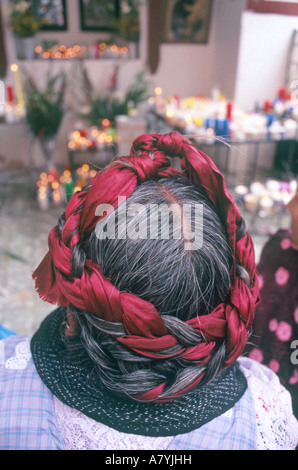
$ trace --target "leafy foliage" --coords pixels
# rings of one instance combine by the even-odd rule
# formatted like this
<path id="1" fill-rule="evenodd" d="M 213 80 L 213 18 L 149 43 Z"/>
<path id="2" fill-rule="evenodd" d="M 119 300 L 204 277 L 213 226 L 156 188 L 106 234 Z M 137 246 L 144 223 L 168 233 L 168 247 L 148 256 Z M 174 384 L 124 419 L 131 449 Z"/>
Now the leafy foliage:
<path id="1" fill-rule="evenodd" d="M 42 4 L 41 0 L 33 0 L 29 1 L 19 0 L 11 0 L 12 6 L 10 14 L 10 25 L 12 30 L 17 36 L 22 37 L 31 37 L 35 35 L 40 29 L 43 23 L 44 17 L 49 10 L 53 5 L 53 0 L 50 0 L 46 5 Z"/>
<path id="2" fill-rule="evenodd" d="M 16 10 L 12 11 L 10 19 L 11 28 L 16 35 L 20 37 L 30 37 L 34 36 L 36 32 L 40 29 L 40 23 L 34 14 L 30 5 L 28 8 L 21 10 Z"/>
<path id="3" fill-rule="evenodd" d="M 27 74 L 27 85 L 28 91 L 26 95 L 26 116 L 29 127 L 34 136 L 40 138 L 48 138 L 56 135 L 59 129 L 64 113 L 64 106 L 63 101 L 66 82 L 65 74 L 59 74 L 52 77 L 49 77 L 44 91 L 40 91 L 31 77 Z"/>
<path id="4" fill-rule="evenodd" d="M 136 74 L 125 93 L 121 95 L 114 91 L 109 91 L 102 96 L 96 94 L 88 93 L 90 111 L 87 113 L 80 116 L 89 121 L 91 125 L 95 125 L 97 126 L 101 124 L 102 120 L 108 119 L 113 126 L 115 123 L 116 116 L 121 115 L 128 115 L 131 109 L 135 109 L 139 104 L 146 101 L 151 96 L 150 91 L 150 82 L 144 78 L 144 72 L 142 71 Z"/>
<path id="5" fill-rule="evenodd" d="M 140 20 L 138 8 L 134 0 L 127 0 L 126 5 L 126 11 L 122 12 L 121 17 L 115 21 L 116 32 L 117 32 L 119 36 L 128 41 L 132 41 L 136 42 L 139 41 L 140 31 Z"/>

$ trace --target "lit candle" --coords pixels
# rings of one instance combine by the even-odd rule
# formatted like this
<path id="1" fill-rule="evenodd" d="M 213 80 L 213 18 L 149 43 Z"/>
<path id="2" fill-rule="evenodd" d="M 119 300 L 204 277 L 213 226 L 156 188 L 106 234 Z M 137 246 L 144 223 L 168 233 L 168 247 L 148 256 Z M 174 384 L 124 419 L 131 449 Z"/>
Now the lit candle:
<path id="1" fill-rule="evenodd" d="M 53 201 L 54 205 L 59 205 L 61 202 L 61 195 L 59 189 L 57 189 L 53 191 Z"/>
<path id="2" fill-rule="evenodd" d="M 259 197 L 264 194 L 265 189 L 263 184 L 259 182 L 255 182 L 251 184 L 250 189 L 252 194 Z"/>
<path id="3" fill-rule="evenodd" d="M 38 197 L 37 195 L 38 202 L 40 209 L 44 211 L 48 209 L 49 205 L 49 199 L 48 201 L 47 191 L 45 187 L 41 187 L 38 192 Z"/>
<path id="4" fill-rule="evenodd" d="M 52 177 L 54 181 L 58 181 L 59 177 L 59 173 L 57 169 L 55 167 L 51 167 L 48 172 L 48 175 Z"/>
<path id="5" fill-rule="evenodd" d="M 68 202 L 72 195 L 73 194 L 74 184 L 71 178 L 70 178 L 65 181 L 65 186 L 66 198 Z"/>
<path id="6" fill-rule="evenodd" d="M 194 124 L 197 125 L 195 126 L 199 128 L 203 127 L 204 122 L 202 117 L 200 116 L 196 116 L 194 119 Z"/>
<path id="7" fill-rule="evenodd" d="M 276 180 L 269 180 L 266 182 L 266 186 L 270 193 L 275 193 L 279 191 L 280 187 L 280 182 Z"/>
<path id="8" fill-rule="evenodd" d="M 99 136 L 97 138 L 97 148 L 100 150 L 104 149 L 105 145 L 105 136 L 103 132 L 100 132 Z"/>
<path id="9" fill-rule="evenodd" d="M 105 129 L 109 128 L 110 124 L 110 123 L 109 119 L 103 119 L 102 122 L 102 128 Z"/>
<path id="10" fill-rule="evenodd" d="M 193 120 L 191 114 L 187 113 L 185 113 L 184 118 L 186 128 L 189 129 L 191 126 L 193 122 Z"/>
<path id="11" fill-rule="evenodd" d="M 285 134 L 285 138 L 290 139 L 295 139 L 295 138 L 297 134 L 297 123 L 292 119 L 286 119 L 284 122 Z"/>
<path id="12" fill-rule="evenodd" d="M 283 101 L 278 99 L 279 100 L 276 100 L 274 104 L 274 108 L 275 112 L 279 115 L 282 115 L 285 109 L 285 105 L 284 105 Z"/>
<path id="13" fill-rule="evenodd" d="M 157 112 L 161 111 L 163 99 L 162 101 L 162 95 L 163 91 L 161 87 L 156 87 L 154 91 L 155 97 L 155 111 Z"/>
<path id="14" fill-rule="evenodd" d="M 207 138 L 206 143 L 211 145 L 214 144 L 214 130 L 210 127 L 206 129 L 206 136 Z"/>
<path id="15" fill-rule="evenodd" d="M 188 101 L 188 104 L 189 108 L 194 108 L 195 104 L 195 99 L 194 97 L 190 97 Z"/>
<path id="16" fill-rule="evenodd" d="M 42 54 L 43 50 L 41 46 L 37 46 L 35 49 L 35 53 L 39 56 Z"/>
<path id="17" fill-rule="evenodd" d="M 245 195 L 248 193 L 248 189 L 247 187 L 242 185 L 239 185 L 235 187 L 236 199 L 237 202 L 243 202 L 244 200 Z"/>
<path id="18" fill-rule="evenodd" d="M 94 178 L 96 176 L 97 172 L 97 171 L 93 169 L 91 170 L 90 171 L 90 178 Z"/>
<path id="19" fill-rule="evenodd" d="M 111 127 L 109 130 L 109 135 L 112 139 L 112 142 L 115 142 L 116 140 L 116 128 Z"/>
<path id="20" fill-rule="evenodd" d="M 233 105 L 231 101 L 228 101 L 226 107 L 226 118 L 229 120 L 233 119 L 232 118 Z"/>
<path id="21" fill-rule="evenodd" d="M 258 199 L 257 198 L 254 194 L 250 193 L 249 193 L 244 196 L 244 201 L 245 205 L 248 210 L 253 210 L 257 207 L 258 203 Z"/>
<path id="22" fill-rule="evenodd" d="M 15 121 L 15 117 L 14 108 L 11 104 L 6 104 L 5 109 L 5 119 L 7 123 L 11 123 Z"/>
<path id="23" fill-rule="evenodd" d="M 14 74 L 15 86 L 16 90 L 17 102 L 19 110 L 19 114 L 22 118 L 25 114 L 25 105 L 23 93 L 22 89 L 20 73 L 19 72 L 19 68 L 17 64 L 12 64 L 11 66 L 11 70 Z"/>
<path id="24" fill-rule="evenodd" d="M 278 91 L 278 97 L 282 100 L 286 101 L 287 99 L 288 93 L 286 88 L 280 88 Z"/>
<path id="25" fill-rule="evenodd" d="M 10 105 L 11 104 L 14 102 L 14 94 L 13 87 L 9 85 L 6 87 L 7 93 L 7 101 Z"/>
<path id="26" fill-rule="evenodd" d="M 214 102 L 218 102 L 220 98 L 220 90 L 216 87 L 214 87 L 211 91 L 211 95 L 212 99 Z"/>
<path id="27" fill-rule="evenodd" d="M 68 142 L 68 147 L 70 150 L 74 150 L 76 146 L 75 142 L 71 141 Z"/>
<path id="28" fill-rule="evenodd" d="M 266 195 L 260 198 L 259 205 L 260 209 L 267 215 L 271 213 L 274 204 L 272 199 L 271 197 Z"/>
<path id="29" fill-rule="evenodd" d="M 229 123 L 228 119 L 217 118 L 215 127 L 216 133 L 217 136 L 226 137 L 228 137 L 229 133 Z"/>
<path id="30" fill-rule="evenodd" d="M 286 181 L 282 181 L 280 184 L 280 189 L 283 193 L 283 191 L 288 192 L 290 191 L 290 183 Z"/>
<path id="31" fill-rule="evenodd" d="M 66 202 L 66 194 L 65 189 L 63 184 L 62 183 L 59 187 L 60 198 L 61 202 Z"/>
<path id="32" fill-rule="evenodd" d="M 282 203 L 286 206 L 292 198 L 292 196 L 288 191 L 284 190 L 282 190 L 281 193 L 281 197 Z"/>
<path id="33" fill-rule="evenodd" d="M 297 181 L 298 180 L 292 180 L 290 183 L 290 191 L 291 193 L 295 193 L 297 189 L 298 186 Z"/>
<path id="34" fill-rule="evenodd" d="M 267 99 L 264 103 L 263 110 L 264 108 L 265 113 L 268 113 L 272 108 L 272 103 L 268 100 Z"/>

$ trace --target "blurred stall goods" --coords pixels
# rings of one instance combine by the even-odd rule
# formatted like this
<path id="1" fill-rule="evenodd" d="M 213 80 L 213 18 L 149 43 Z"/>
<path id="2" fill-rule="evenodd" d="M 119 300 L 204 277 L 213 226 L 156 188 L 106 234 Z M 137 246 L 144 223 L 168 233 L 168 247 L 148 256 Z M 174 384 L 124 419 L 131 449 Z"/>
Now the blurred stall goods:
<path id="1" fill-rule="evenodd" d="M 100 150 L 105 150 L 109 146 L 116 143 L 116 129 L 113 127 L 108 119 L 103 119 L 101 127 L 94 126 L 88 127 L 82 126 L 84 125 L 77 124 L 75 130 L 71 131 L 68 135 L 67 140 L 67 146 L 70 151 L 79 151 L 91 149 Z"/>
<path id="2" fill-rule="evenodd" d="M 249 225 L 249 229 L 254 233 L 263 234 L 269 234 L 281 226 L 281 218 L 287 215 L 287 211 L 286 207 L 288 203 L 292 198 L 296 192 L 297 184 L 297 180 L 285 181 L 281 181 L 273 179 L 268 179 L 264 182 L 256 181 L 252 181 L 249 186 L 241 185 L 235 186 L 232 191 L 234 194 L 235 200 Z M 265 223 L 257 223 L 262 221 Z"/>
<path id="3" fill-rule="evenodd" d="M 69 163 L 71 171 L 74 171 L 83 161 L 87 163 L 91 158 L 94 165 L 95 163 L 97 167 L 101 167 L 109 162 L 115 155 L 117 147 L 118 135 L 115 128 L 108 119 L 103 119 L 101 122 L 101 126 L 87 126 L 79 122 L 75 125 L 74 130 L 69 133 L 67 137 L 67 144 Z"/>
<path id="4" fill-rule="evenodd" d="M 75 44 L 67 47 L 65 44 L 59 44 L 55 42 L 45 41 L 35 47 L 35 58 L 47 60 L 50 59 L 59 60 L 82 59 L 131 59 L 136 58 L 136 53 L 132 54 L 132 50 L 129 46 L 129 44 L 122 43 L 114 41 L 102 41 L 100 40 L 88 45 L 84 44 Z"/>
<path id="5" fill-rule="evenodd" d="M 59 177 L 58 171 L 54 167 L 47 172 L 43 172 L 40 174 L 40 178 L 37 182 L 37 199 L 41 210 L 47 210 L 50 206 L 50 204 L 59 205 L 63 203 L 65 199 L 65 189 Z"/>
<path id="6" fill-rule="evenodd" d="M 200 143 L 212 144 L 219 139 L 237 142 L 248 140 L 273 139 L 271 140 L 297 139 L 298 133 L 298 100 L 294 95 L 290 95 L 285 89 L 280 89 L 276 98 L 272 101 L 265 101 L 262 107 L 257 106 L 254 111 L 246 112 L 240 109 L 237 104 L 229 100 L 217 90 L 213 90 L 210 99 L 200 95 L 183 98 L 176 96 L 163 97 L 163 93 L 161 87 L 156 87 L 154 96 L 149 101 L 152 110 L 155 114 L 163 119 L 170 125 L 181 130 L 185 133 L 200 136 Z"/>
<path id="7" fill-rule="evenodd" d="M 85 184 L 86 184 L 97 174 L 97 170 L 90 168 L 89 164 L 84 164 L 75 171 L 71 173 L 70 169 L 65 169 L 61 175 L 56 168 L 49 169 L 48 173 L 44 172 L 40 173 L 40 178 L 37 182 L 37 199 L 40 209 L 44 211 L 48 210 L 51 205 L 65 205 L 74 193 L 81 190 Z"/>
<path id="8" fill-rule="evenodd" d="M 78 85 L 83 94 L 80 101 L 74 107 L 73 111 L 79 116 L 90 124 L 97 126 L 102 124 L 103 120 L 108 119 L 114 127 L 117 116 L 130 115 L 137 115 L 142 104 L 147 107 L 147 101 L 150 97 L 152 93 L 151 88 L 151 81 L 145 77 L 145 72 L 142 70 L 138 71 L 131 79 L 125 91 L 120 91 L 118 87 L 119 77 L 119 64 L 116 64 L 112 75 L 109 80 L 106 90 L 99 92 L 91 82 L 87 69 L 82 65 L 77 80 Z"/>
<path id="9" fill-rule="evenodd" d="M 0 104 L 0 120 L 10 123 L 18 122 L 24 119 L 25 113 L 25 96 L 23 90 L 19 66 L 15 63 L 10 66 L 13 78 L 13 82 L 5 84 L 2 81 L 3 86 L 4 102 Z"/>

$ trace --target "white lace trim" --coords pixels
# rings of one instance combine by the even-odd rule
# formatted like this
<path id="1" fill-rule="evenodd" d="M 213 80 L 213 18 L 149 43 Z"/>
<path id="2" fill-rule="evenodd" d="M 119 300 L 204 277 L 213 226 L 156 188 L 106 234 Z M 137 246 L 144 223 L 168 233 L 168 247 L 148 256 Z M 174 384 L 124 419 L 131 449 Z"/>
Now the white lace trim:
<path id="1" fill-rule="evenodd" d="M 55 405 L 56 413 L 59 425 L 63 438 L 65 449 L 70 450 L 161 450 L 165 450 L 173 437 L 149 437 L 123 433 L 115 430 L 105 425 L 95 421 L 76 410 L 65 405 L 55 397 Z"/>
<path id="2" fill-rule="evenodd" d="M 25 340 L 17 344 L 15 350 L 15 356 L 13 356 L 6 360 L 5 364 L 5 368 L 7 369 L 16 370 L 22 370 L 26 368 L 29 361 L 30 361 L 31 357 L 30 346 L 30 342 L 29 338 L 26 338 Z"/>
<path id="3" fill-rule="evenodd" d="M 257 450 L 294 450 L 298 441 L 298 423 L 293 415 L 290 394 L 281 384 L 276 374 L 266 367 L 248 358 L 239 359 L 240 366 L 247 379 L 249 387 L 254 397 L 257 429 Z M 66 449 L 73 450 L 163 450 L 167 448 L 173 437 L 167 437 L 155 438 L 123 433 L 95 421 L 76 410 L 65 405 L 55 397 L 55 405 L 58 421 Z"/>
<path id="4" fill-rule="evenodd" d="M 277 375 L 267 367 L 253 360 L 243 357 L 238 360 L 242 371 L 245 375 L 247 379 L 249 388 L 250 389 L 254 399 L 257 429 L 257 450 L 294 450 L 298 442 L 298 422 L 294 416 L 292 410 L 292 405 L 290 393 L 282 386 Z"/>

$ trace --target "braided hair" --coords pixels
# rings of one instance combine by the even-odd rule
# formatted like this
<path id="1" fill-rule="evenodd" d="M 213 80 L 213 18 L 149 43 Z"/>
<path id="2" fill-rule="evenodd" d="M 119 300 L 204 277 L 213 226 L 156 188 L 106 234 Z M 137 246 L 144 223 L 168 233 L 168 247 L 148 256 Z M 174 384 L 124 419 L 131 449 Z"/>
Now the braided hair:
<path id="1" fill-rule="evenodd" d="M 71 305 L 69 309 L 78 322 L 78 335 L 71 339 L 65 337 L 65 342 L 75 358 L 89 356 L 93 362 L 94 374 L 100 384 L 113 393 L 122 396 L 135 398 L 158 386 L 162 382 L 169 384 L 159 400 L 176 394 L 204 373 L 202 384 L 212 380 L 222 368 L 226 355 L 226 342 L 224 338 L 219 338 L 208 363 L 199 365 L 197 361 L 185 359 L 176 353 L 180 350 L 198 345 L 204 341 L 203 335 L 184 322 L 196 316 L 207 315 L 228 296 L 231 282 L 230 276 L 233 260 L 224 225 L 220 219 L 213 204 L 203 191 L 199 189 L 185 177 L 175 177 L 141 183 L 127 200 L 127 223 L 134 222 L 137 216 L 139 229 L 138 237 L 121 239 L 118 236 L 122 228 L 118 217 L 119 206 L 114 213 L 105 217 L 100 229 L 103 229 L 114 216 L 115 224 L 115 238 L 98 237 L 98 231 L 94 230 L 88 240 L 83 246 L 78 243 L 72 253 L 72 273 L 74 277 L 80 277 L 83 271 L 86 257 L 101 266 L 102 272 L 119 291 L 131 293 L 153 304 L 160 314 L 169 333 L 177 340 L 177 344 L 160 352 L 161 358 L 157 359 L 145 357 L 131 350 L 115 339 L 126 334 L 122 323 L 109 322 Z M 203 205 L 203 242 L 200 249 L 186 250 L 185 246 L 187 230 L 181 230 L 182 236 L 175 238 L 174 216 L 168 220 L 170 237 L 165 239 L 161 237 L 163 226 L 163 220 L 159 219 L 157 237 L 148 238 L 148 223 L 151 208 L 160 206 L 174 204 L 182 209 L 185 203 L 193 207 L 198 204 Z M 179 219 L 182 225 L 186 225 L 193 230 L 195 211 L 191 211 L 190 218 L 183 217 Z M 243 267 L 237 265 L 237 272 L 245 281 L 249 277 Z M 133 213 L 129 210 L 137 204 L 143 205 L 144 211 Z M 58 228 L 61 234 L 65 220 L 63 215 L 58 222 Z M 241 238 L 244 233 L 237 233 Z"/>
<path id="2" fill-rule="evenodd" d="M 218 372 L 234 363 L 244 350 L 252 324 L 255 306 L 260 301 L 253 244 L 235 202 L 226 188 L 224 178 L 209 157 L 197 149 L 177 132 L 167 134 L 146 134 L 134 140 L 129 156 L 117 158 L 93 179 L 88 186 L 72 196 L 59 223 L 49 234 L 49 251 L 33 274 L 37 291 L 42 299 L 53 304 L 66 306 L 72 326 L 65 335 L 78 333 L 75 339 L 76 359 L 92 361 L 94 374 L 102 386 L 115 393 L 141 401 L 165 402 L 176 399 L 215 376 Z M 158 203 L 171 204 L 171 214 L 167 220 L 172 232 L 171 236 L 163 238 L 164 223 L 157 224 L 152 238 L 148 236 L 148 210 Z M 198 203 L 203 205 L 203 223 L 197 225 L 204 236 L 195 243 L 189 243 L 198 221 L 190 212 L 184 212 L 184 203 L 196 212 Z M 121 202 L 123 198 L 129 206 L 124 218 L 128 221 L 127 231 L 131 236 L 123 237 Z M 118 236 L 102 237 L 111 217 Z M 172 168 L 170 158 L 177 156 L 181 158 L 181 171 Z M 135 215 L 134 209 L 141 204 L 142 209 Z M 176 236 L 177 220 L 180 236 Z"/>

